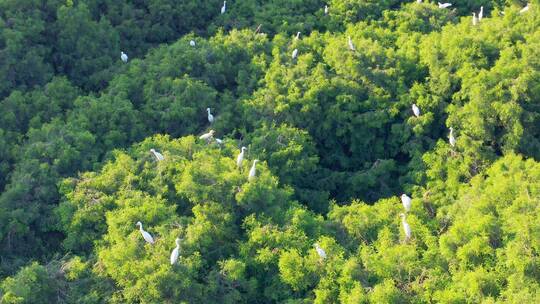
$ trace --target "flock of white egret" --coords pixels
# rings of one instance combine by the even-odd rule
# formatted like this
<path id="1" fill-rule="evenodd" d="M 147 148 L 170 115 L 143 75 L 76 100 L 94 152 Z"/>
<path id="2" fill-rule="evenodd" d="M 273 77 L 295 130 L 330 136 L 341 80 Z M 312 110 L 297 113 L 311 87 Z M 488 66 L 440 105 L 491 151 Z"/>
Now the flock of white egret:
<path id="1" fill-rule="evenodd" d="M 180 244 L 181 240 L 178 238 L 175 240 L 176 246 L 171 253 L 170 260 L 170 264 L 173 265 L 177 262 L 180 252 Z M 154 244 L 155 242 L 151 234 L 143 229 L 142 223 L 140 221 L 135 224 L 139 227 L 139 230 L 145 241 L 150 244 Z M 247 149 L 246 147 L 242 147 L 237 157 L 236 162 L 237 167 L 241 170 Z M 248 174 L 248 181 L 253 181 L 256 176 L 256 165 L 259 160 L 255 159 L 253 162 Z M 157 162 L 161 161 L 165 159 L 163 155 L 152 148 L 150 151 L 155 158 Z M 214 130 L 209 130 L 211 131 L 203 135 L 199 138 L 205 140 L 209 143 L 213 137 Z M 323 250 L 319 248 L 318 253 L 323 252 L 325 258 L 326 256 Z M 208 107 L 209 122 L 210 120 L 210 112 Z M 219 143 L 222 141 L 216 138 L 215 140 Z M 213 116 L 212 119 L 213 122 Z"/>
<path id="2" fill-rule="evenodd" d="M 402 222 L 402 226 L 405 236 L 405 242 L 409 241 L 412 236 L 412 231 L 410 226 L 406 220 L 406 214 L 411 210 L 412 200 L 407 194 L 402 194 L 400 198 L 405 212 L 400 214 Z M 176 246 L 171 253 L 170 260 L 170 264 L 173 265 L 177 262 L 180 254 L 180 243 L 181 241 L 178 237 L 175 241 Z M 151 234 L 143 229 L 142 223 L 140 221 L 136 223 L 143 238 L 148 244 L 154 244 L 154 240 Z M 215 131 L 211 130 L 198 138 L 209 143 L 214 140 L 221 145 L 222 140 L 214 137 Z M 241 170 L 247 148 L 242 146 L 236 160 L 236 165 Z M 473 25 L 477 25 L 482 20 L 484 13 L 483 6 L 481 6 L 479 13 L 473 12 Z M 253 181 L 256 176 L 256 165 L 258 161 L 256 158 L 253 162 L 248 174 L 248 181 Z M 325 251 L 320 247 L 318 243 L 314 243 L 314 247 L 321 260 L 326 259 L 327 255 Z M 149 150 L 157 162 L 161 161 L 165 159 L 163 155 L 154 149 Z M 454 135 L 454 130 L 450 126 L 449 143 L 454 148 L 456 144 L 456 139 Z M 412 104 L 412 111 L 415 117 L 419 118 L 421 114 L 420 109 L 416 104 Z M 216 120 L 211 113 L 211 109 L 207 107 L 207 121 L 211 124 Z M 357 50 L 350 36 L 348 38 L 348 47 L 352 52 Z M 438 2 L 438 7 L 444 9 L 452 6 L 452 3 L 442 3 Z M 121 54 L 121 59 L 125 64 L 128 60 L 128 55 L 122 51 Z M 527 4 L 524 8 L 520 10 L 520 13 L 526 13 L 529 9 L 531 4 Z M 296 59 L 298 55 L 298 50 L 296 47 L 292 53 L 292 59 Z M 226 1 L 224 1 L 221 10 L 221 14 L 226 13 Z M 324 11 L 325 16 L 329 13 L 329 7 L 325 4 Z M 301 32 L 296 33 L 295 40 L 299 40 Z M 193 47 L 197 44 L 192 40 L 188 43 Z M 417 0 L 417 3 L 422 3 L 422 0 Z"/>
<path id="3" fill-rule="evenodd" d="M 478 14 L 477 16 L 476 12 L 471 13 L 473 16 L 472 23 L 475 27 L 483 18 L 484 10 L 482 5 Z M 445 9 L 452 6 L 452 3 L 445 3 L 437 2 L 439 9 Z M 348 38 L 348 46 L 351 51 L 355 51 L 356 49 L 354 45 L 350 36 Z M 127 54 L 122 51 L 121 54 L 121 60 L 126 64 L 128 60 Z M 226 6 L 226 1 L 224 1 L 220 11 L 221 14 L 225 14 L 227 9 Z M 527 12 L 530 8 L 530 3 L 529 3 L 518 12 L 523 13 Z M 298 49 L 295 48 L 292 53 L 292 59 L 296 59 L 298 55 Z M 324 10 L 324 15 L 328 15 L 329 11 L 328 5 L 325 5 Z M 195 47 L 196 43 L 193 39 L 189 41 L 190 46 Z M 295 37 L 295 41 L 299 39 L 301 32 L 297 32 Z M 417 3 L 423 3 L 423 0 L 416 0 Z M 258 30 L 260 28 L 260 24 Z"/>
<path id="4" fill-rule="evenodd" d="M 173 265 L 177 262 L 180 252 L 180 244 L 181 240 L 178 238 L 175 240 L 176 246 L 171 253 L 170 260 L 170 264 Z M 155 242 L 151 234 L 143 229 L 142 223 L 140 221 L 136 223 L 143 238 L 146 242 L 153 245 Z M 237 167 L 241 170 L 247 149 L 246 147 L 242 147 L 240 152 L 237 157 L 236 162 Z M 248 177 L 248 181 L 253 181 L 256 176 L 256 165 L 259 160 L 255 159 L 249 171 Z M 150 151 L 155 158 L 157 162 L 161 161 L 165 159 L 163 155 L 152 148 Z M 207 133 L 200 137 L 200 139 L 207 140 L 209 143 L 209 139 L 213 138 L 214 131 L 212 130 L 208 133 Z M 220 141 L 219 139 L 215 139 L 216 141 Z M 322 249 L 318 248 L 323 252 Z"/>

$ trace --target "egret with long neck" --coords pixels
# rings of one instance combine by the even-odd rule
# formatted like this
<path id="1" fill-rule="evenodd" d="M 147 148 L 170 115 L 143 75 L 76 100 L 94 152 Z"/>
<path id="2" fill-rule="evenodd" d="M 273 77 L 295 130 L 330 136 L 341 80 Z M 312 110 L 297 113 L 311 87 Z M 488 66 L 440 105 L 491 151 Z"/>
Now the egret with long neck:
<path id="1" fill-rule="evenodd" d="M 240 152 L 237 157 L 236 164 L 238 168 L 241 168 L 242 166 L 243 161 L 245 156 L 245 152 L 247 149 L 246 147 L 242 147 Z"/>
<path id="2" fill-rule="evenodd" d="M 349 48 L 351 51 L 355 51 L 355 47 L 352 40 L 350 36 L 348 38 L 348 44 Z"/>
<path id="3" fill-rule="evenodd" d="M 249 172 L 248 179 L 248 181 L 251 181 L 255 179 L 256 175 L 256 165 L 258 161 L 259 160 L 255 160 L 254 159 L 253 164 Z"/>
<path id="4" fill-rule="evenodd" d="M 173 265 L 177 262 L 179 256 L 180 244 L 180 239 L 178 238 L 175 240 L 176 246 L 171 253 L 170 260 L 170 264 Z"/>
<path id="5" fill-rule="evenodd" d="M 209 123 L 213 123 L 214 121 L 214 117 L 211 113 L 211 109 L 209 108 L 206 109 L 208 114 L 207 113 L 207 118 L 209 122 Z"/>
<path id="6" fill-rule="evenodd" d="M 154 240 L 150 233 L 149 233 L 143 229 L 143 226 L 141 222 L 139 220 L 136 224 L 139 228 L 139 230 L 144 239 L 147 243 L 154 244 Z"/>
<path id="7" fill-rule="evenodd" d="M 405 240 L 406 242 L 411 239 L 412 234 L 410 225 L 407 223 L 406 219 L 406 215 L 403 213 L 401 213 L 400 216 L 402 220 L 402 224 L 405 236 Z"/>
<path id="8" fill-rule="evenodd" d="M 453 133 L 453 129 L 454 128 L 450 127 L 449 140 L 450 145 L 453 147 L 455 147 L 456 143 L 456 138 L 455 138 Z"/>
<path id="9" fill-rule="evenodd" d="M 224 0 L 223 5 L 221 9 L 221 14 L 224 14 L 226 11 L 226 0 L 225 2 Z"/>

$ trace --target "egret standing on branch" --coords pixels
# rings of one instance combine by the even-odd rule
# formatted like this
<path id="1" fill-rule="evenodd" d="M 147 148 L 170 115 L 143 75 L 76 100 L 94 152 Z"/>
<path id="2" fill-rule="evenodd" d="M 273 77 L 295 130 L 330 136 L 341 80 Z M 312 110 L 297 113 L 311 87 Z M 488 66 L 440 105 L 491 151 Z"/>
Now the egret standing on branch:
<path id="1" fill-rule="evenodd" d="M 139 226 L 140 233 L 141 233 L 144 239 L 147 243 L 154 244 L 154 240 L 150 233 L 149 233 L 144 230 L 143 229 L 142 223 L 139 220 L 136 224 L 136 226 Z"/>
<path id="2" fill-rule="evenodd" d="M 298 40 L 300 37 L 301 32 L 297 32 L 296 37 L 295 35 L 295 40 Z"/>
<path id="3" fill-rule="evenodd" d="M 155 157 L 157 162 L 164 160 L 164 156 L 160 153 L 158 152 L 154 149 L 150 149 L 150 151 L 154 157 Z"/>
<path id="4" fill-rule="evenodd" d="M 478 22 L 478 19 L 475 12 L 471 13 L 473 14 L 473 17 L 472 22 L 473 26 L 476 26 Z"/>
<path id="5" fill-rule="evenodd" d="M 224 0 L 223 5 L 221 8 L 221 14 L 224 14 L 226 11 L 226 0 L 225 2 Z"/>
<path id="6" fill-rule="evenodd" d="M 127 63 L 128 59 L 127 53 L 126 55 L 122 50 L 121 52 L 121 60 L 125 63 Z"/>
<path id="7" fill-rule="evenodd" d="M 209 132 L 204 134 L 199 137 L 199 139 L 206 140 L 208 144 L 211 140 L 212 140 L 213 136 L 215 133 L 215 131 L 214 130 L 210 130 Z"/>
<path id="8" fill-rule="evenodd" d="M 253 162 L 253 164 L 249 172 L 248 177 L 248 181 L 253 181 L 256 176 L 256 163 L 259 161 L 255 159 Z"/>
<path id="9" fill-rule="evenodd" d="M 407 223 L 405 214 L 403 213 L 401 213 L 400 216 L 402 219 L 402 224 L 405 235 L 405 241 L 406 243 L 409 239 L 410 240 L 412 234 L 411 231 L 410 225 Z"/>
<path id="10" fill-rule="evenodd" d="M 409 212 L 411 208 L 412 203 L 412 199 L 406 194 L 402 194 L 401 196 L 401 200 L 404 208 L 406 212 Z"/>
<path id="11" fill-rule="evenodd" d="M 350 36 L 348 38 L 348 44 L 349 48 L 351 51 L 355 51 L 355 47 Z"/>
<path id="12" fill-rule="evenodd" d="M 453 129 L 454 128 L 450 127 L 449 140 L 450 145 L 453 147 L 455 147 L 456 142 L 456 138 L 455 138 L 453 133 Z"/>
<path id="13" fill-rule="evenodd" d="M 314 245 L 317 253 L 321 259 L 322 260 L 326 259 L 327 256 L 325 251 L 320 247 L 318 243 L 315 243 Z"/>
<path id="14" fill-rule="evenodd" d="M 196 44 L 194 40 L 191 40 L 189 44 L 190 44 L 190 46 L 194 47 Z"/>
<path id="15" fill-rule="evenodd" d="M 481 21 L 483 18 L 483 6 L 481 6 L 480 11 L 478 15 L 478 21 Z"/>
<path id="16" fill-rule="evenodd" d="M 242 147 L 241 150 L 242 151 L 238 154 L 236 162 L 238 168 L 240 168 L 242 167 L 243 159 L 244 161 L 245 152 L 247 149 L 246 147 Z"/>
<path id="17" fill-rule="evenodd" d="M 449 7 L 453 5 L 450 3 L 442 3 L 438 2 L 438 7 L 442 9 L 448 8 Z"/>
<path id="18" fill-rule="evenodd" d="M 176 246 L 171 253 L 170 260 L 170 264 L 173 265 L 177 262 L 179 255 L 180 243 L 180 239 L 178 238 L 177 237 L 175 241 L 176 245 Z"/>
<path id="19" fill-rule="evenodd" d="M 417 117 L 421 116 L 420 115 L 420 110 L 416 104 L 413 104 L 412 107 L 413 114 Z"/>
<path id="20" fill-rule="evenodd" d="M 211 109 L 209 108 L 206 109 L 208 114 L 207 117 L 208 120 L 210 124 L 214 122 L 214 117 L 211 113 Z"/>
<path id="21" fill-rule="evenodd" d="M 324 15 L 328 15 L 329 11 L 329 9 L 328 5 L 325 5 L 324 10 Z"/>

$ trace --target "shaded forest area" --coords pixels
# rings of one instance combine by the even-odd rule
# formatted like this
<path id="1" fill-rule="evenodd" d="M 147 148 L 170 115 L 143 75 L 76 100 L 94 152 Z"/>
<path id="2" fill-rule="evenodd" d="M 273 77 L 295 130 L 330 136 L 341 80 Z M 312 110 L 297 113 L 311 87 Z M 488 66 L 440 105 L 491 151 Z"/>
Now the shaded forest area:
<path id="1" fill-rule="evenodd" d="M 170 0 L 0 0 L 0 303 L 540 303 L 540 1 L 488 0 L 457 0 L 444 9 L 433 1 L 315 0 L 174 1 Z M 402 194 L 410 196 L 410 206 L 404 206 Z"/>

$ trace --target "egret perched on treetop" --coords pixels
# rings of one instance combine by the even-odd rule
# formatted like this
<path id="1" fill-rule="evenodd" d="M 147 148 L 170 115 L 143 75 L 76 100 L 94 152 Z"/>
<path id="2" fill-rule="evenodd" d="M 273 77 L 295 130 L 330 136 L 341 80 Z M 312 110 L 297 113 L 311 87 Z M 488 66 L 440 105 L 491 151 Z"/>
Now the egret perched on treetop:
<path id="1" fill-rule="evenodd" d="M 324 12 L 325 15 L 328 15 L 329 11 L 329 9 L 328 5 L 325 5 Z"/>
<path id="2" fill-rule="evenodd" d="M 213 123 L 214 121 L 214 117 L 211 113 L 211 112 L 210 108 L 205 109 L 207 110 L 208 116 L 207 114 L 207 118 L 209 122 L 209 123 Z"/>
<path id="3" fill-rule="evenodd" d="M 151 244 L 154 244 L 154 241 L 152 236 L 147 232 L 143 230 L 143 227 L 141 222 L 139 220 L 136 224 L 136 226 L 139 226 L 140 233 L 141 233 L 145 241 Z"/>
<path id="4" fill-rule="evenodd" d="M 215 133 L 215 131 L 214 130 L 210 130 L 209 132 L 204 134 L 199 137 L 200 139 L 205 140 L 209 143 L 213 137 L 213 136 Z"/>
<path id="5" fill-rule="evenodd" d="M 314 245 L 317 252 L 321 259 L 325 260 L 327 256 L 325 251 L 320 247 L 318 243 L 315 243 Z"/>
<path id="6" fill-rule="evenodd" d="M 348 38 L 348 44 L 349 48 L 351 51 L 355 51 L 355 47 L 350 36 Z"/>
<path id="7" fill-rule="evenodd" d="M 226 11 L 226 0 L 225 2 L 224 0 L 223 5 L 221 9 L 221 14 L 224 14 Z"/>
<path id="8" fill-rule="evenodd" d="M 481 21 L 483 18 L 483 6 L 481 6 L 480 11 L 478 15 L 478 21 Z"/>
<path id="9" fill-rule="evenodd" d="M 256 158 L 253 162 L 253 164 L 249 172 L 248 177 L 248 181 L 252 181 L 255 178 L 256 174 L 256 164 L 258 161 Z"/>
<path id="10" fill-rule="evenodd" d="M 122 50 L 121 52 L 121 60 L 125 63 L 127 63 L 128 59 L 127 53 L 126 55 Z"/>
<path id="11" fill-rule="evenodd" d="M 473 17 L 472 22 L 473 26 L 476 26 L 478 22 L 478 19 L 475 12 L 471 13 L 473 14 Z"/>
<path id="12" fill-rule="evenodd" d="M 400 216 L 402 219 L 402 224 L 406 239 L 404 240 L 407 241 L 410 239 L 412 234 L 411 231 L 410 225 L 406 222 L 406 217 L 404 213 L 401 213 Z"/>
<path id="13" fill-rule="evenodd" d="M 164 156 L 160 153 L 158 152 L 154 149 L 150 149 L 150 151 L 152 154 L 156 159 L 156 161 L 160 161 L 164 160 Z"/>
<path id="14" fill-rule="evenodd" d="M 189 42 L 190 46 L 194 47 L 196 44 L 194 40 L 190 40 L 190 44 Z"/>
<path id="15" fill-rule="evenodd" d="M 298 54 L 298 49 L 295 48 L 292 53 L 292 59 L 296 59 Z"/>
<path id="16" fill-rule="evenodd" d="M 449 7 L 453 5 L 450 3 L 442 3 L 438 2 L 438 7 L 444 9 L 444 8 L 448 8 Z"/>
<path id="17" fill-rule="evenodd" d="M 522 9 L 521 9 L 519 13 L 524 13 L 528 11 L 530 7 L 530 3 L 529 3 Z"/>
<path id="18" fill-rule="evenodd" d="M 298 40 L 300 37 L 301 32 L 300 31 L 298 32 L 297 33 L 295 37 L 295 40 Z"/>
<path id="19" fill-rule="evenodd" d="M 412 202 L 411 198 L 406 194 L 402 194 L 401 196 L 401 200 L 404 208 L 406 212 L 409 212 L 411 208 Z"/>
<path id="20" fill-rule="evenodd" d="M 243 159 L 244 161 L 245 152 L 247 149 L 246 147 L 242 147 L 241 150 L 242 151 L 238 154 L 236 162 L 238 168 L 240 168 L 242 167 Z"/>
<path id="21" fill-rule="evenodd" d="M 178 238 L 177 237 L 175 241 L 176 245 L 176 246 L 171 253 L 170 260 L 170 264 L 173 265 L 177 262 L 179 255 L 180 243 L 180 239 Z"/>
<path id="22" fill-rule="evenodd" d="M 450 127 L 449 140 L 450 145 L 455 148 L 456 140 L 453 133 L 453 129 L 454 128 Z"/>
<path id="23" fill-rule="evenodd" d="M 416 104 L 413 104 L 412 107 L 413 114 L 417 117 L 421 116 L 420 115 L 420 110 Z"/>

